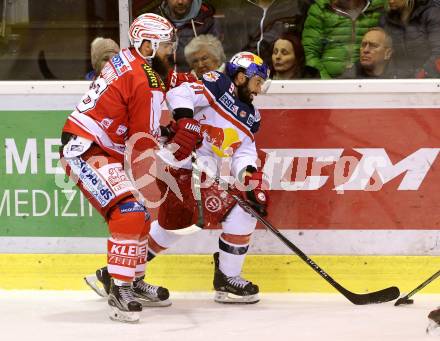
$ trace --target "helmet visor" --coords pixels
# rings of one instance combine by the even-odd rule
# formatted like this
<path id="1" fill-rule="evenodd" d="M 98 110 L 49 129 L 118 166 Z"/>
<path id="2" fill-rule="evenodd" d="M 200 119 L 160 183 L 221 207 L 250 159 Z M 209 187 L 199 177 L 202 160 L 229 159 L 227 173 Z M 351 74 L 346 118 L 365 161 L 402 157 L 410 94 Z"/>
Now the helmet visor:
<path id="1" fill-rule="evenodd" d="M 246 71 L 246 75 L 249 79 L 250 78 L 256 75 L 259 76 L 265 80 L 269 78 L 270 71 L 267 65 L 264 63 L 260 65 L 253 63 L 252 63 L 247 67 Z"/>

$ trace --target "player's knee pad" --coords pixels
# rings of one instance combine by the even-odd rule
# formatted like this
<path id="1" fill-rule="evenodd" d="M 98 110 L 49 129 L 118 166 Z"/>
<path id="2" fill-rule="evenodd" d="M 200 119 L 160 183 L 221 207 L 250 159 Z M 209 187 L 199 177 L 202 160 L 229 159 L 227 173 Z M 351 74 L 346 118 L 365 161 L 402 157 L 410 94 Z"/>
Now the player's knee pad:
<path id="1" fill-rule="evenodd" d="M 224 233 L 234 235 L 248 235 L 252 234 L 255 229 L 257 223 L 256 219 L 247 213 L 237 204 L 231 211 L 226 218 L 222 223 L 222 228 Z"/>
<path id="2" fill-rule="evenodd" d="M 108 218 L 108 223 L 110 232 L 113 238 L 118 239 L 133 239 L 137 240 L 141 239 L 145 239 L 149 232 L 149 223 L 150 215 L 144 206 L 138 202 L 135 198 L 131 196 L 122 200 L 115 205 L 110 212 Z"/>

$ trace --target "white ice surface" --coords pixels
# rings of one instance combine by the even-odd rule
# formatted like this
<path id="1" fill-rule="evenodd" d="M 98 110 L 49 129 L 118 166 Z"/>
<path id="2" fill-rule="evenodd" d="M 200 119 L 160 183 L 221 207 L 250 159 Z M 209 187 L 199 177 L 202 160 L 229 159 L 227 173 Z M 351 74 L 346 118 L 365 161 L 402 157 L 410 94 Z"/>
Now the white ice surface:
<path id="1" fill-rule="evenodd" d="M 135 325 L 115 322 L 108 319 L 106 300 L 89 291 L 8 291 L 0 290 L 0 340 L 86 341 L 91 340 L 120 341 L 151 340 L 208 341 L 223 340 L 228 341 L 257 340 L 272 341 L 285 340 L 306 341 L 310 340 L 341 341 L 401 341 L 440 340 L 440 337 L 427 336 L 424 331 L 428 323 L 427 314 L 440 303 L 440 295 L 416 295 L 414 305 L 394 307 L 393 302 L 383 304 L 364 306 L 354 306 L 343 297 L 337 294 L 262 294 L 260 302 L 254 305 L 235 306 L 218 304 L 212 301 L 212 293 L 172 293 L 173 306 L 166 308 L 146 308 L 141 314 L 141 322 Z"/>

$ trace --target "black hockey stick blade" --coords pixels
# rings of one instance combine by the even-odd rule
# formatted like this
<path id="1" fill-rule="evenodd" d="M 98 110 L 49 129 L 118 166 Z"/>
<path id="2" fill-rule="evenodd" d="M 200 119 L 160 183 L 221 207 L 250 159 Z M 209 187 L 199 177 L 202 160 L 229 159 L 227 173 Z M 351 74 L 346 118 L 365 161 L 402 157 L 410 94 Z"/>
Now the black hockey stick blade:
<path id="1" fill-rule="evenodd" d="M 397 306 L 404 304 L 408 305 L 409 304 L 413 304 L 414 302 L 414 300 L 412 299 L 408 299 L 407 296 L 403 296 L 405 297 L 402 297 L 397 300 L 396 301 L 394 305 Z"/>
<path id="2" fill-rule="evenodd" d="M 414 301 L 412 299 L 408 299 L 412 296 L 425 287 L 430 283 L 440 276 L 440 270 L 434 274 L 414 289 L 406 295 L 400 298 L 396 301 L 394 305 L 398 306 L 402 304 L 412 304 Z"/>
<path id="3" fill-rule="evenodd" d="M 360 294 L 354 293 L 344 289 L 345 292 L 340 292 L 351 302 L 356 305 L 362 305 L 375 304 L 387 302 L 394 300 L 401 294 L 398 288 L 393 286 L 381 290 L 369 293 L 364 294 Z"/>
<path id="4" fill-rule="evenodd" d="M 305 254 L 294 244 L 282 234 L 273 226 L 253 209 L 246 201 L 236 194 L 230 192 L 231 195 L 244 210 L 253 216 L 259 221 L 291 250 L 295 253 L 316 272 L 351 302 L 356 305 L 362 305 L 382 303 L 394 300 L 399 297 L 400 293 L 399 289 L 394 286 L 370 293 L 362 294 L 354 293 L 346 289 L 337 282 L 327 273 L 321 268 L 310 258 Z"/>

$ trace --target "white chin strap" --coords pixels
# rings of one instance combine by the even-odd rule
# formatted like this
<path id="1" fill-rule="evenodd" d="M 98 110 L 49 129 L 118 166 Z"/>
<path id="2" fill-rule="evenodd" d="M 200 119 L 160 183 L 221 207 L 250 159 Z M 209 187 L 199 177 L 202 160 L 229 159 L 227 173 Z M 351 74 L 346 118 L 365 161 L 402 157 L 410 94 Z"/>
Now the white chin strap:
<path id="1" fill-rule="evenodd" d="M 157 50 L 158 48 L 157 44 L 154 42 L 150 41 L 150 42 L 152 46 L 152 51 L 153 49 L 152 55 L 148 56 L 143 55 L 140 51 L 140 46 L 141 48 L 143 41 L 139 46 L 139 47 L 135 45 L 134 47 L 138 54 L 146 60 L 150 60 L 154 58 Z"/>

